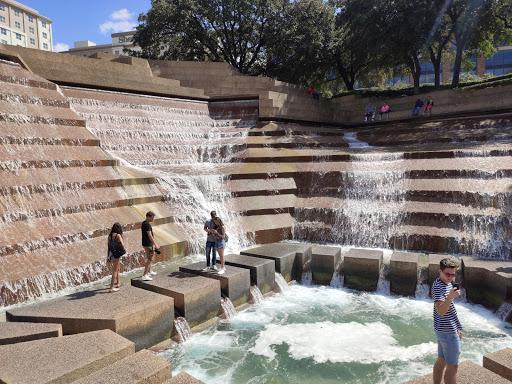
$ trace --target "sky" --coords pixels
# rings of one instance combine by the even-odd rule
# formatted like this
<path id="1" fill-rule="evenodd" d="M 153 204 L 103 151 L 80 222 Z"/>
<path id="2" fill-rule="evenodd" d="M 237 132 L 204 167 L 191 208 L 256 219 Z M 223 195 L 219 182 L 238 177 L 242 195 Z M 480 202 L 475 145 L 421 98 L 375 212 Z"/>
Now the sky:
<path id="1" fill-rule="evenodd" d="M 112 33 L 131 31 L 138 24 L 137 20 L 139 13 L 146 13 L 151 7 L 151 0 L 15 0 L 37 11 L 42 15 L 52 20 L 53 46 L 55 52 L 65 51 L 73 47 L 73 43 L 77 41 L 89 40 L 99 45 L 112 43 L 111 37 Z"/>

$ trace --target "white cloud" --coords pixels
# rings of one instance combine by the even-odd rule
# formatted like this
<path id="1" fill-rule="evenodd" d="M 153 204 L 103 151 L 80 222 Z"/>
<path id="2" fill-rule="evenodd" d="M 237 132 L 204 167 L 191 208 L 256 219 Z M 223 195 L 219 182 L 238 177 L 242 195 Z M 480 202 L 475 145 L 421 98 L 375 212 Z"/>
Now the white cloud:
<path id="1" fill-rule="evenodd" d="M 129 31 L 134 30 L 137 25 L 138 25 L 134 14 L 127 9 L 123 8 L 115 11 L 110 14 L 109 19 L 103 23 L 99 26 L 100 32 L 105 35 L 109 33 L 113 33 Z"/>
<path id="2" fill-rule="evenodd" d="M 62 43 L 56 43 L 53 47 L 53 51 L 56 52 L 60 52 L 67 51 L 71 48 L 70 47 L 68 44 Z"/>

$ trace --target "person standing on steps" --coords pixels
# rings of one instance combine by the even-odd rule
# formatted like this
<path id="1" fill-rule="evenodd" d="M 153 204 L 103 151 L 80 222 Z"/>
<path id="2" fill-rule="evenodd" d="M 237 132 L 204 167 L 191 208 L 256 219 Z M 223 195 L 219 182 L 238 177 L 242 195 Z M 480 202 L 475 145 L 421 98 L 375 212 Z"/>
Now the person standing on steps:
<path id="1" fill-rule="evenodd" d="M 111 250 L 108 248 L 107 262 L 112 264 L 112 277 L 109 292 L 117 292 L 122 285 L 120 281 L 120 260 L 122 256 L 121 254 L 113 254 Z M 118 242 L 124 249 L 125 247 L 122 236 L 122 227 L 117 221 L 113 226 L 107 239 L 107 244 L 114 242 Z M 115 288 L 114 286 L 117 280 L 117 285 Z"/>
<path id="2" fill-rule="evenodd" d="M 203 272 L 208 272 L 206 271 L 212 270 L 217 271 L 216 260 L 216 249 L 215 247 L 216 239 L 215 235 L 210 231 L 215 229 L 216 225 L 214 220 L 217 216 L 216 211 L 211 211 L 210 216 L 211 214 L 211 219 L 205 222 L 204 227 L 205 232 L 207 232 L 206 251 L 206 266 L 203 270 Z M 211 256 L 211 267 L 210 264 L 210 254 Z"/>
<path id="3" fill-rule="evenodd" d="M 156 215 L 150 211 L 146 213 L 146 220 L 142 222 L 141 226 L 142 238 L 142 245 L 144 249 L 147 260 L 145 266 L 144 273 L 141 280 L 146 281 L 152 280 L 151 275 L 156 275 L 156 272 L 151 271 L 151 266 L 154 253 L 160 254 L 159 246 L 156 244 L 153 233 L 151 223 Z"/>
<path id="4" fill-rule="evenodd" d="M 439 277 L 435 281 L 432 286 L 431 294 L 434 301 L 434 309 L 433 313 L 434 327 L 438 341 L 438 358 L 433 368 L 433 384 L 441 384 L 444 371 L 444 384 L 456 384 L 456 378 L 460 353 L 461 351 L 462 327 L 459 321 L 453 300 L 460 295 L 460 286 L 456 288 L 453 284 L 456 274 L 457 264 L 448 257 L 440 261 Z"/>
<path id="5" fill-rule="evenodd" d="M 213 219 L 216 226 L 211 232 L 215 235 L 216 241 L 215 247 L 219 255 L 220 260 L 221 264 L 221 267 L 218 272 L 220 274 L 225 274 L 225 265 L 224 254 L 225 242 L 226 230 L 223 221 L 218 216 Z"/>

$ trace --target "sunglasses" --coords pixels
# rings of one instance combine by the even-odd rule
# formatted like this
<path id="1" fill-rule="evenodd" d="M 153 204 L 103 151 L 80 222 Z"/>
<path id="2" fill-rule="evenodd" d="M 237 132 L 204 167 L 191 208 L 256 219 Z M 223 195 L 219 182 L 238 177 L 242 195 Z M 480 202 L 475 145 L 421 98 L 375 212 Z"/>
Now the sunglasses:
<path id="1" fill-rule="evenodd" d="M 456 275 L 457 274 L 445 273 L 444 273 L 446 277 L 455 277 Z"/>

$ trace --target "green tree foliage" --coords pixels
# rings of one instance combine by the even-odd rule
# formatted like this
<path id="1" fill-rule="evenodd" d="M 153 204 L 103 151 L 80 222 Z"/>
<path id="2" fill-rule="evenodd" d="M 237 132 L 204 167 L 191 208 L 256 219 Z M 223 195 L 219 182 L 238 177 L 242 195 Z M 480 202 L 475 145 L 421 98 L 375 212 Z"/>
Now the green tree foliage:
<path id="1" fill-rule="evenodd" d="M 239 69 L 243 73 L 258 73 L 257 69 L 265 59 L 265 45 L 272 38 L 275 27 L 282 19 L 284 1 L 276 0 L 152 0 L 152 5 L 148 13 L 139 15 L 139 24 L 133 40 L 143 50 L 138 56 L 157 59 L 224 61 Z"/>

